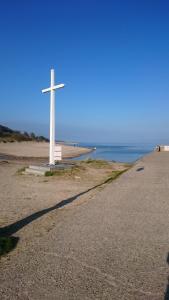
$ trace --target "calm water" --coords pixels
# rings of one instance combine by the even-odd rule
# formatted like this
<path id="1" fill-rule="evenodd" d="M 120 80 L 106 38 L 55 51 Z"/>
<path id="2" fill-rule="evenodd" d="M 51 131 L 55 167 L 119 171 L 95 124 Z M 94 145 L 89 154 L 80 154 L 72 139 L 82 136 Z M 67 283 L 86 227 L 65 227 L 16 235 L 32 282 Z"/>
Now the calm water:
<path id="1" fill-rule="evenodd" d="M 129 162 L 133 162 L 145 155 L 149 153 L 154 150 L 154 145 L 115 145 L 105 144 L 107 145 L 101 144 L 94 144 L 80 143 L 79 147 L 80 146 L 92 148 L 96 147 L 96 150 L 95 150 L 91 153 L 76 158 L 76 160 L 84 160 L 89 158 L 96 159 L 102 159 L 110 161 Z"/>

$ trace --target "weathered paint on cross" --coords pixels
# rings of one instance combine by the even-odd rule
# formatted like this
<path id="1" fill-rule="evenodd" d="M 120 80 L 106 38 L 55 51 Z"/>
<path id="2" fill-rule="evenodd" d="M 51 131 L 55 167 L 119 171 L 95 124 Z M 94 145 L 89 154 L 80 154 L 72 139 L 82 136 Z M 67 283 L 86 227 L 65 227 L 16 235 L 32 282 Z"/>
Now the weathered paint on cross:
<path id="1" fill-rule="evenodd" d="M 50 92 L 50 141 L 49 158 L 49 163 L 50 165 L 54 165 L 55 163 L 54 152 L 55 154 L 55 90 L 64 87 L 64 84 L 61 84 L 55 85 L 55 80 L 54 69 L 51 69 L 51 85 L 49 88 L 45 89 L 42 90 L 42 93 Z"/>

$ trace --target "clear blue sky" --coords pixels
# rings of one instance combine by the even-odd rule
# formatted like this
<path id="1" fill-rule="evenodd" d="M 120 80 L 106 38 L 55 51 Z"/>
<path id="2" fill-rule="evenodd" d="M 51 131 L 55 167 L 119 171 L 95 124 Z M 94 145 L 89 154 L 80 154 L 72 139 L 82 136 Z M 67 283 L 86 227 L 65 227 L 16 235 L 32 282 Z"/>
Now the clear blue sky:
<path id="1" fill-rule="evenodd" d="M 109 142 L 115 143 L 142 142 L 169 143 L 169 2 L 164 0 L 110 0 L 83 0 L 41 1 L 7 0 L 0 3 L 0 34 L 1 38 L 0 51 L 0 123 L 22 130 L 34 131 L 39 134 L 48 134 L 49 112 L 49 94 L 41 95 L 41 89 L 49 86 L 50 67 L 55 67 L 57 83 L 66 83 L 65 89 L 59 90 L 56 95 L 56 137 L 60 139 L 84 141 Z"/>

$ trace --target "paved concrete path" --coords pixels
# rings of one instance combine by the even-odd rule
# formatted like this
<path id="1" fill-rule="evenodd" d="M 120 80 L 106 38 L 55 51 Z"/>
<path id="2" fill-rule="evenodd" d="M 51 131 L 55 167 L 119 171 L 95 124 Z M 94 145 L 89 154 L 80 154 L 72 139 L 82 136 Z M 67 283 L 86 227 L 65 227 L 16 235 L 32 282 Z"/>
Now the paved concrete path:
<path id="1" fill-rule="evenodd" d="M 89 201 L 83 202 L 78 205 L 69 204 L 62 208 L 49 212 L 33 223 L 43 224 L 44 218 L 49 218 L 49 222 L 53 224 L 50 230 L 45 232 L 41 235 L 32 231 L 30 240 L 26 242 L 11 253 L 8 259 L 4 258 L 0 264 L 0 299 L 103 299 L 127 300 L 132 299 L 169 299 L 168 275 L 169 267 L 169 259 L 168 255 L 169 249 L 169 153 L 154 153 L 141 160 L 129 171 L 97 193 L 95 197 Z M 20 235 L 20 246 L 26 229 L 31 231 L 32 223 L 16 233 Z M 78 199 L 74 199 L 78 203 Z"/>

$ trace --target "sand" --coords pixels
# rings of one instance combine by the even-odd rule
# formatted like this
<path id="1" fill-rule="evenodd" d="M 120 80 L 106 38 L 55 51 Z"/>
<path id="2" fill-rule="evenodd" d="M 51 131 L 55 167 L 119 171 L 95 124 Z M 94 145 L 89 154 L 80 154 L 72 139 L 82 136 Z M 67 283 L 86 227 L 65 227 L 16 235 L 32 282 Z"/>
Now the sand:
<path id="1" fill-rule="evenodd" d="M 13 155 L 13 156 L 24 157 L 35 157 L 40 158 L 45 157 L 47 158 L 49 154 L 49 143 L 43 142 L 23 142 L 3 143 L 1 141 L 0 146 L 0 154 Z M 88 153 L 92 151 L 92 149 L 80 147 L 66 145 L 62 144 L 63 158 L 70 158 L 80 156 L 80 155 Z"/>

